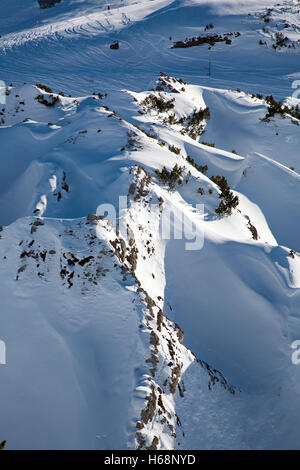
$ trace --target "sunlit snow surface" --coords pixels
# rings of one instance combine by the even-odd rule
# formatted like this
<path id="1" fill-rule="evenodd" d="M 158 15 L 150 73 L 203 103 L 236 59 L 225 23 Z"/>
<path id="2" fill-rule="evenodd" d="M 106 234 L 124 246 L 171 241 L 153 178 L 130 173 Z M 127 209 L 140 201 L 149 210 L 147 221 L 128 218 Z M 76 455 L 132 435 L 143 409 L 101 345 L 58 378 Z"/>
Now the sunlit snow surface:
<path id="1" fill-rule="evenodd" d="M 299 46 L 275 51 L 271 46 L 275 32 L 281 31 L 294 41 L 300 40 L 300 9 L 297 2 L 175 1 L 161 0 L 123 1 L 101 2 L 94 0 L 64 0 L 53 8 L 40 10 L 36 1 L 2 0 L 0 22 L 0 77 L 7 85 L 6 103 L 0 106 L 0 243 L 0 339 L 6 342 L 6 365 L 0 365 L 0 440 L 7 439 L 7 448 L 36 449 L 135 449 L 140 443 L 135 431 L 154 388 L 156 395 L 155 412 L 141 430 L 146 448 L 156 436 L 158 449 L 254 449 L 299 448 L 300 416 L 300 366 L 292 364 L 292 342 L 300 338 L 300 237 L 300 202 L 299 120 L 277 115 L 268 122 L 263 121 L 268 109 L 264 96 L 271 95 L 296 106 L 298 97 L 291 98 L 293 80 L 300 79 Z M 211 112 L 203 136 L 195 140 L 182 132 L 182 125 L 163 122 L 171 114 L 141 113 L 141 102 L 152 92 L 160 72 L 184 79 L 186 83 L 170 79 L 173 89 L 164 88 L 160 94 L 167 100 L 175 98 L 173 111 L 177 120 L 207 106 Z M 215 210 L 220 201 L 218 188 L 208 177 L 223 174 L 241 203 L 230 217 L 216 217 Z M 184 49 L 171 49 L 173 42 L 194 36 L 240 32 L 230 46 L 221 41 L 210 49 L 206 45 Z M 118 205 L 120 196 L 128 197 L 128 207 L 121 214 L 120 235 L 106 219 L 94 223 L 88 217 L 102 204 Z M 159 229 L 164 212 L 173 211 L 174 220 L 186 220 L 186 240 L 164 239 Z M 154 170 L 172 169 L 175 164 L 184 168 L 184 183 L 171 191 L 160 181 Z M 173 394 L 166 383 L 175 364 L 182 365 L 179 386 Z M 187 250 L 186 242 L 195 230 L 204 235 L 204 247 L 199 250 Z M 156 370 L 153 376 L 149 358 L 155 349 L 156 334 L 159 339 Z M 119 236 L 125 240 L 128 260 L 113 247 Z M 229 386 L 210 382 L 213 369 L 219 370 Z M 186 161 L 187 154 L 209 171 L 204 175 Z M 153 179 L 145 183 L 146 194 L 134 193 L 146 173 Z M 45 106 L 35 98 L 41 94 L 48 99 L 59 98 L 55 106 Z M 145 292 L 155 302 L 153 320 L 149 319 L 149 305 Z M 164 325 L 154 321 L 160 308 L 164 313 Z M 270 23 L 262 20 L 268 8 L 273 8 Z M 175 322 L 186 334 L 182 345 Z M 109 45 L 119 40 L 120 50 L 110 50 Z M 36 84 L 48 85 L 54 93 L 47 93 Z M 165 407 L 164 413 L 159 414 L 159 394 Z M 252 96 L 244 92 L 263 93 L 263 99 Z M 168 149 L 169 145 L 181 149 L 178 155 Z M 259 40 L 267 40 L 267 46 L 258 45 Z M 214 29 L 203 31 L 212 22 Z M 195 208 L 204 203 L 204 211 Z"/>

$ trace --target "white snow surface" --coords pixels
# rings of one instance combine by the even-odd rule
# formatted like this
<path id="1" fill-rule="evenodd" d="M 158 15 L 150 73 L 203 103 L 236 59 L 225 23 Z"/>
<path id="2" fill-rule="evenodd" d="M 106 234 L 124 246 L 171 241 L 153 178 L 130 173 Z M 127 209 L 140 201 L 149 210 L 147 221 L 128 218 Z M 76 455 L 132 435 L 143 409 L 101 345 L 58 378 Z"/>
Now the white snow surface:
<path id="1" fill-rule="evenodd" d="M 0 339 L 6 343 L 6 365 L 0 365 L 0 441 L 6 439 L 8 449 L 299 449 L 300 415 L 300 366 L 293 364 L 291 342 L 300 339 L 300 202 L 299 119 L 287 114 L 264 119 L 268 111 L 267 94 L 295 107 L 300 102 L 291 83 L 299 77 L 300 7 L 297 1 L 153 0 L 99 2 L 95 0 L 63 0 L 53 8 L 40 10 L 36 1 L 2 0 L 0 23 L 0 79 L 6 81 L 6 103 L 0 105 Z M 223 175 L 240 203 L 229 216 L 218 216 L 215 211 L 220 202 L 220 188 L 209 177 Z M 230 45 L 223 42 L 186 48 L 171 48 L 172 44 L 188 37 L 239 32 Z M 202 134 L 194 138 L 185 131 L 186 117 L 208 106 L 211 118 L 202 120 Z M 164 167 L 170 172 L 176 164 L 182 168 L 182 184 L 171 188 L 157 175 Z M 146 110 L 143 102 L 151 95 L 174 104 L 168 111 Z M 274 49 L 272 45 L 279 30 L 288 36 L 294 47 Z M 163 236 L 165 217 L 172 212 L 169 240 Z M 120 50 L 110 50 L 109 45 L 119 40 Z M 185 237 L 180 239 L 180 221 L 184 221 Z M 194 235 L 205 241 L 196 249 Z M 120 195 L 127 206 L 118 211 Z M 186 158 L 209 170 L 202 172 Z M 117 227 L 113 219 L 112 206 L 116 208 Z M 215 28 L 204 30 L 211 22 Z"/>

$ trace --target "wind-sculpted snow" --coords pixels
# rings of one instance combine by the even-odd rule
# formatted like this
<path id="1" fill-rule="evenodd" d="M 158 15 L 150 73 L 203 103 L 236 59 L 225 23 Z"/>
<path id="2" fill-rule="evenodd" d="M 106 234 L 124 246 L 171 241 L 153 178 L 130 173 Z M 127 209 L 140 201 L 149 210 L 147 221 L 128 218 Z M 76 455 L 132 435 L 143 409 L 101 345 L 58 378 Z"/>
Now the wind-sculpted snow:
<path id="1" fill-rule="evenodd" d="M 162 449 L 237 449 L 298 448 L 300 370 L 292 360 L 292 342 L 300 339 L 299 148 L 299 104 L 297 84 L 292 88 L 288 77 L 297 78 L 299 19 L 296 3 L 289 1 L 274 6 L 272 2 L 168 1 L 111 2 L 110 8 L 93 0 L 73 2 L 65 0 L 50 9 L 40 10 L 16 1 L 16 15 L 11 14 L 11 2 L 4 1 L 9 21 L 0 21 L 0 47 L 2 78 L 7 81 L 0 108 L 1 157 L 0 162 L 0 340 L 5 342 L 8 362 L 0 367 L 0 440 L 7 439 L 7 448 Z M 221 35 L 222 41 L 213 41 L 209 34 Z M 172 47 L 180 41 L 193 47 Z M 114 40 L 119 42 L 119 49 L 109 49 Z M 277 34 L 284 30 L 287 40 Z"/>

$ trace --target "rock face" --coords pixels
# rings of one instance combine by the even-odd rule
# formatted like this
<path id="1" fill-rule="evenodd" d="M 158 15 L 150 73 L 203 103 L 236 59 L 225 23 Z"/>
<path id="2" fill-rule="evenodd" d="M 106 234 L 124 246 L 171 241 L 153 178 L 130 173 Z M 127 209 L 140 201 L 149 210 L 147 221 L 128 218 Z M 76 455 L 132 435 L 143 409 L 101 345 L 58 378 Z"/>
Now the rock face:
<path id="1" fill-rule="evenodd" d="M 55 5 L 56 4 L 61 2 L 61 0 L 38 0 L 38 2 L 40 6 L 41 9 L 54 7 Z"/>

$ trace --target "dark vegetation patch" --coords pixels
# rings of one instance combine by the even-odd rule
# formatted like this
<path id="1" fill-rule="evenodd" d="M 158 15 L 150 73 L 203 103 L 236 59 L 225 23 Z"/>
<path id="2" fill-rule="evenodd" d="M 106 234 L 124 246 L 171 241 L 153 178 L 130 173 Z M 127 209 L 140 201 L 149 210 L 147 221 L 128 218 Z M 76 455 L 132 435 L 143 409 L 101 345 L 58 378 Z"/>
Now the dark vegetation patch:
<path id="1" fill-rule="evenodd" d="M 45 85 L 37 83 L 36 82 L 36 87 L 37 87 L 42 90 L 46 92 L 46 93 L 53 94 L 53 90 L 49 87 Z"/>
<path id="2" fill-rule="evenodd" d="M 153 94 L 148 95 L 140 104 L 140 105 L 144 111 L 145 112 L 149 112 L 149 111 L 154 109 L 155 110 L 159 113 L 167 112 L 174 108 L 174 104 L 175 98 L 173 98 L 169 100 L 165 100 L 163 96 L 159 93 L 158 96 Z"/>
<path id="3" fill-rule="evenodd" d="M 153 420 L 153 418 L 156 408 L 156 404 L 157 400 L 156 399 L 155 388 L 152 384 L 151 387 L 151 394 L 146 397 L 147 405 L 141 412 L 141 422 L 145 424 L 149 423 L 148 422 Z"/>
<path id="4" fill-rule="evenodd" d="M 249 217 L 247 215 L 246 217 L 248 220 L 247 226 L 250 231 L 252 235 L 252 237 L 254 240 L 258 240 L 259 236 L 258 238 L 258 233 L 256 228 L 251 222 Z"/>
<path id="5" fill-rule="evenodd" d="M 227 381 L 221 372 L 217 370 L 212 367 L 206 362 L 202 360 L 197 359 L 197 363 L 208 372 L 210 379 L 208 385 L 209 390 L 217 383 L 219 383 L 222 387 L 228 391 L 233 395 L 235 395 L 235 390 Z"/>
<path id="6" fill-rule="evenodd" d="M 210 143 L 203 141 L 199 142 L 203 145 L 209 146 L 210 147 L 215 148 L 215 144 L 214 143 Z"/>
<path id="7" fill-rule="evenodd" d="M 242 35 L 238 32 L 233 33 L 232 32 L 221 35 L 217 34 L 213 34 L 202 36 L 187 38 L 183 41 L 178 41 L 173 44 L 172 48 L 188 48 L 198 46 L 205 44 L 208 44 L 209 46 L 213 46 L 217 43 L 224 42 L 229 45 L 232 44 L 232 37 L 236 38 Z"/>
<path id="8" fill-rule="evenodd" d="M 110 49 L 114 50 L 118 50 L 120 46 L 118 41 L 115 42 L 110 45 Z"/>
<path id="9" fill-rule="evenodd" d="M 124 150 L 126 148 L 133 151 L 141 150 L 143 147 L 138 136 L 134 131 L 131 130 L 127 132 L 128 141 L 125 148 L 124 148 L 120 150 Z"/>
<path id="10" fill-rule="evenodd" d="M 93 95 L 95 99 L 102 99 L 106 97 L 107 97 L 107 93 L 101 94 L 103 93 L 97 92 L 99 93 L 93 92 Z"/>
<path id="11" fill-rule="evenodd" d="M 180 78 L 172 77 L 171 77 L 166 74 L 162 72 L 161 72 L 158 78 L 158 83 L 156 87 L 157 92 L 158 91 L 166 91 L 166 90 L 173 93 L 181 93 L 179 92 L 181 91 L 185 91 L 185 90 L 184 86 L 187 85 L 187 82 Z M 181 85 L 181 90 L 179 91 L 178 90 L 175 86 L 177 84 Z"/>
<path id="12" fill-rule="evenodd" d="M 265 120 L 267 120 L 273 117 L 277 114 L 283 117 L 285 117 L 285 115 L 288 115 L 298 120 L 300 120 L 300 109 L 298 104 L 295 106 L 289 106 L 284 104 L 280 101 L 276 101 L 272 95 L 268 95 L 270 96 L 266 96 L 265 100 L 268 105 L 268 111 L 264 119 Z"/>

